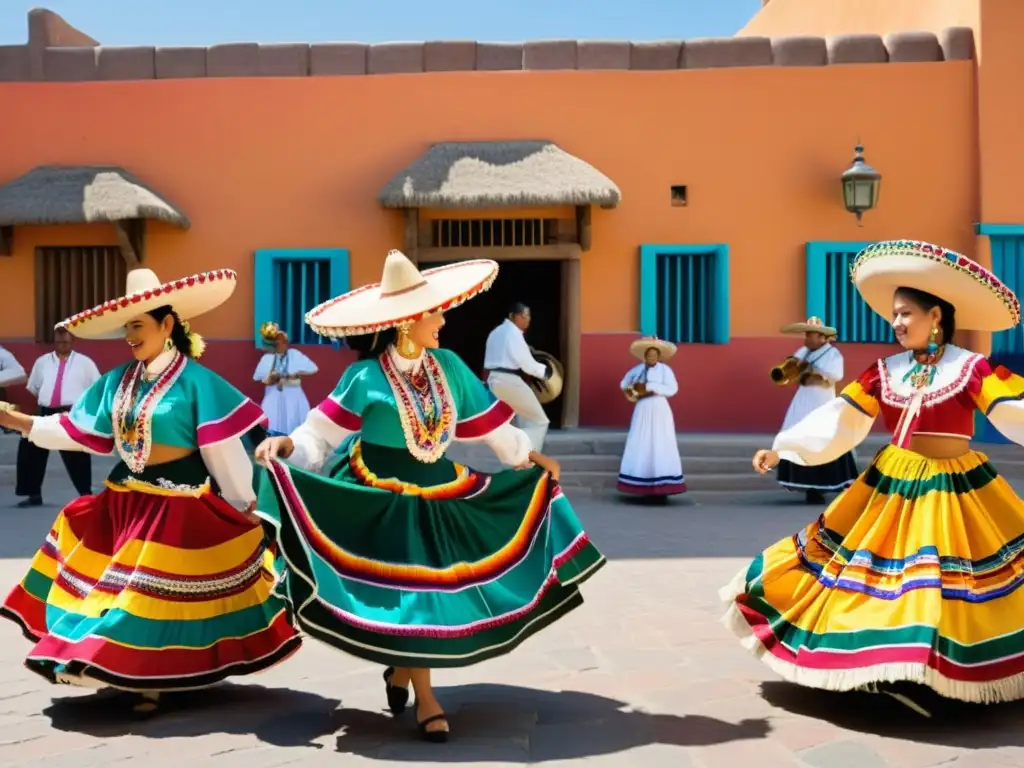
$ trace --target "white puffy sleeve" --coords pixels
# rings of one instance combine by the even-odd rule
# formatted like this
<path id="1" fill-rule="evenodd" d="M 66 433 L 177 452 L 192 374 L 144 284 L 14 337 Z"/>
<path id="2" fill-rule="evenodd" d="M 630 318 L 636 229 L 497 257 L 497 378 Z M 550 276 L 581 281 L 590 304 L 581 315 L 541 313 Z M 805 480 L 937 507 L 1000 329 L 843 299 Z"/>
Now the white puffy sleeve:
<path id="1" fill-rule="evenodd" d="M 507 466 L 518 467 L 526 463 L 533 448 L 530 439 L 526 433 L 508 422 L 485 435 L 479 440 L 486 444 L 500 461 Z"/>
<path id="2" fill-rule="evenodd" d="M 244 509 L 257 498 L 252 486 L 253 476 L 253 465 L 240 437 L 199 448 L 202 458 L 213 479 L 219 487 L 222 497 L 230 504 L 238 509 Z"/>
<path id="3" fill-rule="evenodd" d="M 672 369 L 667 365 L 663 363 L 659 363 L 657 367 L 657 380 L 653 382 L 649 376 L 647 384 L 647 389 L 656 395 L 668 398 L 677 394 L 678 390 L 678 386 L 676 378 Z"/>
<path id="4" fill-rule="evenodd" d="M 879 404 L 877 399 L 878 383 L 877 364 L 846 386 L 839 396 L 811 412 L 803 419 L 788 429 L 778 434 L 772 448 L 779 453 L 781 459 L 803 466 L 814 466 L 828 463 L 837 459 L 860 444 L 867 436 L 879 412 Z"/>
<path id="5" fill-rule="evenodd" d="M 51 451 L 73 451 L 91 453 L 97 455 L 108 455 L 112 449 L 112 440 L 110 446 L 110 450 L 103 450 L 107 445 L 99 445 L 99 438 L 96 446 L 91 447 L 91 443 L 86 440 L 91 435 L 73 433 L 68 431 L 68 418 L 63 414 L 55 414 L 48 416 L 33 416 L 30 430 L 26 436 L 28 440 L 38 447 Z"/>
<path id="6" fill-rule="evenodd" d="M 348 428 L 332 419 L 320 406 L 310 410 L 304 423 L 291 433 L 290 437 L 294 446 L 293 452 L 287 460 L 289 464 L 310 471 L 319 471 L 327 460 L 348 436 L 359 430 Z"/>

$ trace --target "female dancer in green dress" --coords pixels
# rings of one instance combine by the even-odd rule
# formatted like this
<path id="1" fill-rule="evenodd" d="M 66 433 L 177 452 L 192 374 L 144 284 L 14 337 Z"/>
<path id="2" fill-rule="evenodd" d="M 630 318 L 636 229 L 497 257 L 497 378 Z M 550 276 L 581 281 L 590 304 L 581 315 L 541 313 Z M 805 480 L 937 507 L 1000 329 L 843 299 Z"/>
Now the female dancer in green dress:
<path id="1" fill-rule="evenodd" d="M 401 253 L 393 250 L 387 257 L 382 283 L 355 290 L 310 311 L 306 322 L 323 336 L 350 337 L 350 344 L 363 352 L 362 359 L 348 368 L 337 387 L 290 436 L 268 438 L 257 450 L 256 458 L 267 465 L 256 512 L 273 528 L 284 562 L 276 592 L 290 603 L 296 624 L 309 635 L 363 659 L 389 665 L 384 675 L 388 705 L 395 715 L 405 710 L 410 682 L 415 692 L 418 728 L 427 741 L 446 741 L 449 725 L 431 687 L 431 668 L 467 666 L 506 653 L 583 602 L 577 586 L 604 564 L 604 558 L 590 542 L 557 482 L 560 469 L 555 461 L 533 450 L 526 434 L 511 425 L 512 409 L 496 399 L 455 353 L 437 348 L 445 312 L 490 287 L 499 269 L 493 261 L 470 261 L 421 272 Z M 485 442 L 505 464 L 520 469 L 488 475 L 450 461 L 443 456 L 453 440 Z M 313 473 L 345 441 L 348 457 L 330 478 Z"/>

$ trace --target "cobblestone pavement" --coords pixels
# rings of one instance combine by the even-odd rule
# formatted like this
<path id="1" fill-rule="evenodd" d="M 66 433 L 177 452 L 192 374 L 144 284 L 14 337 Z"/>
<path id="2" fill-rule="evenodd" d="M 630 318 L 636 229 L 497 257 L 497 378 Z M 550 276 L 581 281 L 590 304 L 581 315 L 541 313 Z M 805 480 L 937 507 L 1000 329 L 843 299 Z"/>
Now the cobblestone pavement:
<path id="1" fill-rule="evenodd" d="M 0 765 L 86 768 L 144 759 L 146 766 L 268 766 L 525 765 L 719 767 L 892 768 L 1024 766 L 1024 706 L 954 708 L 928 721 L 886 698 L 864 694 L 832 695 L 800 690 L 782 683 L 739 647 L 717 620 L 721 612 L 715 593 L 760 547 L 799 528 L 815 510 L 774 500 L 746 506 L 709 506 L 681 500 L 667 507 L 638 506 L 598 499 L 578 502 L 578 512 L 611 563 L 585 585 L 586 605 L 506 657 L 463 670 L 440 671 L 435 677 L 450 717 L 454 740 L 442 746 L 417 742 L 410 714 L 395 720 L 382 711 L 384 697 L 379 668 L 345 656 L 312 641 L 290 660 L 267 673 L 182 699 L 165 716 L 140 724 L 125 717 L 116 697 L 53 687 L 27 672 L 20 663 L 27 646 L 12 624 L 0 625 Z M 0 487 L 0 585 L 20 579 L 57 509 L 15 510 L 9 487 Z M 48 494 L 53 502 L 69 497 L 59 461 L 52 461 Z"/>

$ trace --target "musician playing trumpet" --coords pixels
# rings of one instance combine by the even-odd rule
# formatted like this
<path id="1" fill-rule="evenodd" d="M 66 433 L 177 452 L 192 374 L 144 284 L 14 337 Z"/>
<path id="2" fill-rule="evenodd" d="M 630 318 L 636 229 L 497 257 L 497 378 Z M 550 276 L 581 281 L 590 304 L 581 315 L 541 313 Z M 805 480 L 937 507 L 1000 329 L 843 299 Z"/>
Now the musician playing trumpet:
<path id="1" fill-rule="evenodd" d="M 620 386 L 627 399 L 635 404 L 618 477 L 617 488 L 618 492 L 663 500 L 686 491 L 686 484 L 682 469 L 672 411 L 666 399 L 677 395 L 678 385 L 672 369 L 664 363 L 676 353 L 675 344 L 652 337 L 642 337 L 631 344 L 630 353 L 642 361 L 627 372 Z"/>
<path id="2" fill-rule="evenodd" d="M 837 333 L 835 328 L 825 326 L 820 318 L 812 317 L 804 322 L 790 324 L 780 330 L 786 334 L 804 334 L 804 346 L 772 372 L 772 378 L 778 385 L 796 381 L 797 389 L 784 418 L 782 430 L 788 429 L 823 404 L 831 402 L 835 397 L 835 385 L 844 375 L 844 363 L 842 354 L 832 343 Z M 852 451 L 827 464 L 812 466 L 799 466 L 787 461 L 780 461 L 778 468 L 778 483 L 788 490 L 804 493 L 808 504 L 825 503 L 825 492 L 838 492 L 853 484 L 859 474 Z"/>

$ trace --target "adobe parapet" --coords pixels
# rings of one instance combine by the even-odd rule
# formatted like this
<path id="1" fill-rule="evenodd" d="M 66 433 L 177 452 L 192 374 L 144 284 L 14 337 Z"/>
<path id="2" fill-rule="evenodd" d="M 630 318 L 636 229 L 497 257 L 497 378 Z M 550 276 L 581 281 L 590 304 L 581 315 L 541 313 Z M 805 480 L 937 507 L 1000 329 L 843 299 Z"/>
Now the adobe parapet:
<path id="1" fill-rule="evenodd" d="M 969 28 L 950 28 L 938 35 L 927 32 L 901 32 L 883 36 L 865 34 L 830 37 L 740 37 L 652 42 L 551 40 L 517 43 L 450 41 L 369 44 L 344 42 L 304 44 L 231 43 L 204 47 L 101 46 L 68 25 L 60 40 L 41 33 L 33 39 L 33 14 L 53 16 L 49 11 L 30 12 L 30 41 L 24 46 L 0 46 L 0 81 L 111 81 L 216 77 L 275 77 L 348 76 L 469 71 L 634 70 L 639 71 L 741 67 L 796 66 L 801 67 L 877 63 L 934 62 L 974 59 L 975 51 L 973 31 Z"/>

